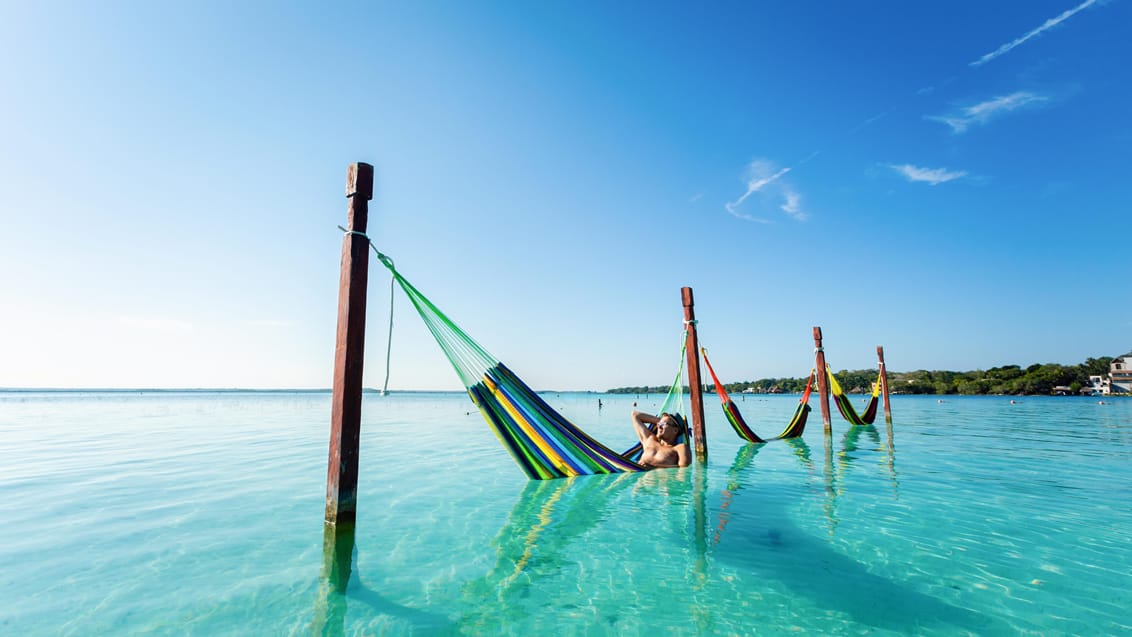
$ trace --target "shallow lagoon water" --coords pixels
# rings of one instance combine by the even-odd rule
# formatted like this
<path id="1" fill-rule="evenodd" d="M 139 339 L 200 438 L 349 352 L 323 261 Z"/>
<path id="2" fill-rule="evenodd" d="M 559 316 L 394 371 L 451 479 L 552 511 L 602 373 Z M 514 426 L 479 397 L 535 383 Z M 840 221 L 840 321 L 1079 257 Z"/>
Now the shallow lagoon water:
<path id="1" fill-rule="evenodd" d="M 706 403 L 709 463 L 683 469 L 538 482 L 527 481 L 463 393 L 365 395 L 358 518 L 344 592 L 336 589 L 333 556 L 324 556 L 323 514 L 330 401 L 328 392 L 0 392 L 0 633 L 17 635 L 261 635 L 640 634 L 658 629 L 667 634 L 1023 635 L 1132 633 L 1132 400 L 1028 397 L 893 397 L 894 426 L 850 427 L 833 411 L 833 437 L 825 439 L 816 403 L 803 439 L 748 446 L 733 434 L 713 397 Z M 627 448 L 634 439 L 628 418 L 633 402 L 654 410 L 663 397 L 548 392 L 546 400 L 611 448 Z M 772 436 L 786 424 L 798 397 L 746 396 L 737 404 L 757 432 Z"/>

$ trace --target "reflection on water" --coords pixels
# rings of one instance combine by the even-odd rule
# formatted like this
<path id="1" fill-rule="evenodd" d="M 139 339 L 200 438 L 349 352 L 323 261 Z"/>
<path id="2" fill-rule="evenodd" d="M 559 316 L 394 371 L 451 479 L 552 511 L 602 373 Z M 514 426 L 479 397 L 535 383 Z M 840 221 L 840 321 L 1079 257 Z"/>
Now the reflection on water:
<path id="1" fill-rule="evenodd" d="M 758 471 L 760 453 L 769 445 L 750 444 L 740 447 L 720 486 L 712 488 L 712 473 L 698 463 L 687 469 L 530 482 L 523 487 L 506 521 L 490 542 L 495 562 L 484 576 L 466 582 L 462 590 L 465 602 L 458 629 L 469 634 L 502 633 L 514 626 L 540 626 L 542 613 L 568 612 L 606 623 L 602 631 L 631 630 L 631 622 L 654 613 L 652 593 L 622 600 L 615 608 L 605 608 L 593 597 L 587 606 L 553 610 L 563 590 L 574 580 L 579 591 L 586 591 L 587 552 L 611 540 L 602 535 L 624 533 L 625 561 L 609 572 L 626 584 L 645 582 L 644 589 L 661 591 L 679 581 L 688 602 L 683 621 L 695 632 L 722 630 L 732 614 L 711 601 L 729 586 L 722 574 L 736 568 L 742 577 L 772 584 L 808 606 L 848 616 L 861 625 L 900 631 L 928 625 L 980 634 L 1005 630 L 994 619 L 944 601 L 873 572 L 869 566 L 840 552 L 826 539 L 796 525 L 791 499 L 766 486 L 767 475 Z M 838 500 L 846 495 L 842 478 L 852 465 L 851 455 L 864 439 L 880 445 L 879 432 L 862 429 L 847 435 L 836 454 L 828 437 L 820 472 L 814 465 L 811 448 L 801 439 L 786 441 L 801 470 L 816 481 L 831 538 L 838 525 Z M 661 567 L 672 552 L 682 547 L 688 558 L 666 577 Z M 753 612 L 769 611 L 756 603 L 748 602 Z M 835 464 L 835 457 L 844 458 L 840 472 Z M 607 583 L 624 594 L 622 583 Z M 739 507 L 744 512 L 736 519 L 732 513 Z M 637 529 L 627 518 L 642 522 Z"/>
<path id="2" fill-rule="evenodd" d="M 833 443 L 831 434 L 823 437 L 824 455 L 823 472 L 826 497 L 823 505 L 823 509 L 828 526 L 828 532 L 831 538 L 835 534 L 838 520 L 837 519 L 838 479 L 834 472 L 833 457 Z"/>
<path id="3" fill-rule="evenodd" d="M 731 519 L 730 509 L 737 494 L 744 485 L 740 479 L 742 470 L 750 465 L 765 443 L 749 443 L 739 448 L 732 465 L 727 474 L 727 486 L 721 491 L 722 500 L 719 506 L 718 520 L 713 537 L 713 544 L 718 544 L 721 536 Z"/>
<path id="4" fill-rule="evenodd" d="M 344 625 L 347 605 L 346 594 L 351 576 L 355 543 L 355 524 L 345 523 L 337 525 L 326 523 L 324 527 L 323 550 L 323 558 L 319 589 L 315 606 L 311 634 L 318 636 L 344 635 Z"/>
<path id="5" fill-rule="evenodd" d="M 886 421 L 886 441 L 882 443 L 878 429 L 873 424 L 852 426 L 846 429 L 842 442 L 842 448 L 838 453 L 838 476 L 842 481 L 850 470 L 851 466 L 859 455 L 857 451 L 884 452 L 884 461 L 893 490 L 894 495 L 899 496 L 899 484 L 895 464 L 895 454 L 892 422 Z M 872 444 L 863 445 L 862 435 Z"/>
<path id="6" fill-rule="evenodd" d="M 609 514 L 609 503 L 638 478 L 664 472 L 656 471 L 643 474 L 623 474 L 582 476 L 552 480 L 529 481 L 519 495 L 504 525 L 490 542 L 496 563 L 484 577 L 468 582 L 462 590 L 467 604 L 460 626 L 465 631 L 488 634 L 523 618 L 532 611 L 529 604 L 515 602 L 528 599 L 544 578 L 558 575 L 567 564 L 575 561 L 574 553 L 587 550 L 580 537 L 602 522 Z"/>
<path id="7" fill-rule="evenodd" d="M 837 427 L 828 451 L 819 428 L 803 439 L 751 446 L 717 436 L 712 464 L 640 474 L 527 483 L 463 395 L 390 395 L 369 412 L 363 433 L 364 468 L 356 535 L 318 537 L 324 506 L 327 394 L 0 396 L 0 548 L 0 633 L 17 635 L 244 634 L 294 635 L 643 634 L 660 625 L 675 634 L 911 634 L 939 637 L 957 634 L 1128 634 L 1131 501 L 1132 402 L 1029 398 L 1014 405 L 1002 398 L 898 399 L 901 445 L 898 475 L 891 429 Z M 635 398 L 607 397 L 594 433 L 613 441 L 631 436 L 624 422 Z M 580 418 L 595 413 L 594 396 L 562 394 L 564 407 Z M 759 403 L 783 416 L 796 400 L 767 398 Z M 461 445 L 451 445 L 454 424 L 461 426 Z M 709 427 L 729 427 L 720 414 Z"/>
<path id="8" fill-rule="evenodd" d="M 327 523 L 324 527 L 322 567 L 310 632 L 314 637 L 342 637 L 363 632 L 356 625 L 361 620 L 384 627 L 397 626 L 405 632 L 421 631 L 430 634 L 452 631 L 451 622 L 444 616 L 393 602 L 365 584 L 356 572 L 356 530 L 354 524 L 342 523 L 335 525 Z M 348 610 L 352 602 L 361 606 L 361 611 L 353 614 L 348 622 Z"/>
<path id="9" fill-rule="evenodd" d="M 762 445 L 741 448 L 728 474 L 715 540 L 710 547 L 713 559 L 740 566 L 758 578 L 780 582 L 795 595 L 822 609 L 844 613 L 864 625 L 903 631 L 931 625 L 956 627 L 977 634 L 1005 632 L 1007 628 L 992 618 L 920 593 L 892 580 L 873 574 L 867 566 L 833 549 L 830 544 L 796 526 L 784 500 L 758 488 L 755 458 Z M 822 475 L 824 496 L 823 507 L 831 538 L 837 525 L 837 501 L 843 494 L 835 469 L 832 438 L 825 435 L 825 460 Z M 729 516 L 728 511 L 740 489 L 744 489 L 745 509 L 760 511 L 756 521 L 734 526 L 725 534 Z M 807 469 L 813 469 L 809 447 L 800 439 L 792 442 L 797 457 Z M 840 455 L 853 451 L 860 435 L 869 433 L 865 427 L 848 436 Z"/>

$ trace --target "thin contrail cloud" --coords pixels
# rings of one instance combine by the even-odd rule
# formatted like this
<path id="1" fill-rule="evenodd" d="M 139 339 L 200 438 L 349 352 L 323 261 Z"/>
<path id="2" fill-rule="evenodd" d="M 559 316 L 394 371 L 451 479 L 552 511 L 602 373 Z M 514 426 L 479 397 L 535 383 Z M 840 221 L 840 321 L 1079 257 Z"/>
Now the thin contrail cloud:
<path id="1" fill-rule="evenodd" d="M 786 167 L 767 177 L 754 178 L 748 181 L 747 190 L 740 198 L 733 202 L 726 203 L 725 208 L 732 214 L 736 214 L 736 209 L 749 197 L 771 183 L 775 181 L 792 170 L 790 167 Z"/>
<path id="2" fill-rule="evenodd" d="M 1074 8 L 1065 11 L 1061 14 L 1048 20 L 1040 26 L 991 52 L 970 63 L 970 67 L 978 67 L 1006 53 L 1027 41 L 1039 35 L 1063 22 L 1079 12 L 1097 3 L 1098 0 L 1087 0 Z"/>
<path id="3" fill-rule="evenodd" d="M 1018 91 L 1011 94 L 993 98 L 974 105 L 962 108 L 958 113 L 946 115 L 932 116 L 926 116 L 925 119 L 945 123 L 957 134 L 965 132 L 969 127 L 975 124 L 985 124 L 990 120 L 1002 114 L 1014 111 L 1026 107 L 1030 107 L 1048 102 L 1050 98 L 1027 91 Z"/>
<path id="4" fill-rule="evenodd" d="M 747 190 L 736 201 L 724 203 L 724 208 L 730 214 L 741 219 L 763 223 L 771 223 L 766 219 L 754 217 L 739 211 L 739 207 L 752 195 L 763 190 L 791 171 L 805 164 L 821 153 L 821 151 L 815 151 L 793 166 L 782 168 L 773 172 L 772 163 L 767 160 L 758 160 L 752 161 L 748 168 L 751 175 L 747 183 Z M 778 184 L 784 203 L 780 205 L 780 209 L 794 219 L 801 221 L 806 220 L 808 216 L 800 207 L 801 195 L 788 186 Z"/>
<path id="5" fill-rule="evenodd" d="M 788 173 L 806 163 L 820 153 L 816 152 L 794 165 L 772 171 L 768 162 L 752 162 L 746 191 L 737 200 L 724 203 L 725 211 L 738 218 L 763 223 L 771 223 L 766 219 L 754 217 L 738 210 L 748 198 L 774 184 L 782 198 L 779 209 L 797 220 L 805 220 L 807 216 L 801 206 L 801 194 L 779 180 Z M 985 123 L 995 116 L 1027 106 L 1047 102 L 1050 98 L 1031 92 L 1019 91 L 970 106 L 949 115 L 928 116 L 924 118 L 946 124 L 957 134 L 963 133 L 972 125 Z M 1030 40 L 1061 24 L 1078 13 L 1105 0 L 1085 0 L 1078 5 L 1046 21 L 1036 28 L 969 63 L 968 67 L 977 68 L 988 63 Z M 967 171 L 920 167 L 910 164 L 887 164 L 887 166 L 911 182 L 927 183 L 933 186 L 970 176 Z M 855 134 L 887 116 L 897 108 L 893 107 L 865 120 L 849 130 L 846 134 Z M 940 86 L 932 85 L 918 90 L 916 95 L 927 95 L 954 81 L 956 77 L 949 77 Z"/>

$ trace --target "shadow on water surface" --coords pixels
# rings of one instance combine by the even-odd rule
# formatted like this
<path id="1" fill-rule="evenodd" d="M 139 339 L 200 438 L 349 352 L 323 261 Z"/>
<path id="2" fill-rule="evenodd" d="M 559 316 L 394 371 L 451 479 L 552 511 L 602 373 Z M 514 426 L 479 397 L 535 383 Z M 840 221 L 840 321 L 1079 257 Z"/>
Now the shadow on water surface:
<path id="1" fill-rule="evenodd" d="M 723 509 L 711 549 L 713 559 L 736 566 L 757 579 L 778 581 L 794 595 L 820 608 L 845 614 L 861 625 L 914 634 L 924 628 L 958 628 L 973 634 L 1011 634 L 1011 629 L 995 618 L 953 605 L 871 572 L 868 566 L 838 552 L 828 542 L 816 537 L 794 524 L 782 498 L 760 490 L 754 464 L 760 445 L 748 445 L 738 450 L 723 496 Z M 841 492 L 837 482 L 839 472 L 834 470 L 832 442 L 827 436 L 825 443 L 823 510 L 830 525 L 831 538 L 837 523 L 836 504 Z M 809 446 L 800 439 L 788 440 L 802 464 L 812 472 Z M 757 516 L 747 516 L 742 525 L 729 518 L 738 507 L 758 512 Z M 868 433 L 864 427 L 856 435 L 845 439 L 851 453 L 861 432 Z"/>
<path id="2" fill-rule="evenodd" d="M 365 585 L 355 575 L 355 525 L 342 523 L 338 525 L 326 524 L 324 528 L 323 561 L 318 593 L 315 604 L 310 635 L 321 637 L 339 637 L 358 633 L 356 628 L 347 629 L 346 619 L 349 602 L 360 602 L 368 607 L 371 615 L 384 617 L 430 634 L 453 632 L 454 626 L 447 617 L 398 604 L 389 600 Z"/>
<path id="3" fill-rule="evenodd" d="M 559 575 L 565 566 L 575 561 L 574 554 L 587 548 L 581 545 L 581 536 L 598 525 L 608 514 L 609 502 L 636 480 L 635 474 L 614 474 L 527 482 L 505 524 L 489 544 L 496 554 L 496 563 L 484 577 L 466 583 L 462 593 L 467 604 L 460 626 L 466 632 L 490 634 L 539 612 L 537 588 L 541 580 Z"/>
<path id="4" fill-rule="evenodd" d="M 556 617 L 572 622 L 596 609 L 583 609 L 591 593 L 576 596 L 577 584 L 556 601 L 562 608 L 548 607 L 548 590 L 563 592 L 562 585 L 579 566 L 579 554 L 618 562 L 635 559 L 629 548 L 621 555 L 602 529 L 612 516 L 637 516 L 650 532 L 681 539 L 689 549 L 688 575 L 695 590 L 707 595 L 723 582 L 717 565 L 729 565 L 742 575 L 737 594 L 752 598 L 743 613 L 772 615 L 780 608 L 759 609 L 758 582 L 783 590 L 800 604 L 847 617 L 857 625 L 914 634 L 928 628 L 935 633 L 1010 634 L 1010 628 L 996 618 L 956 606 L 869 571 L 870 567 L 837 551 L 831 540 L 837 524 L 836 507 L 862 436 L 878 444 L 876 429 L 863 427 L 846 435 L 842 448 L 835 456 L 831 439 L 826 439 L 824 462 L 817 463 L 809 446 L 799 438 L 784 441 L 817 487 L 830 531 L 830 540 L 798 526 L 790 497 L 760 484 L 757 458 L 766 445 L 752 444 L 740 447 L 721 487 L 711 485 L 712 472 L 700 465 L 686 469 L 526 482 L 502 528 L 489 543 L 495 562 L 483 576 L 466 582 L 461 589 L 462 605 L 456 624 L 446 616 L 395 603 L 362 584 L 355 570 L 353 527 L 328 527 L 324 536 L 323 569 L 311 627 L 312 635 L 352 635 L 359 629 L 357 617 L 400 624 L 406 632 L 425 634 L 499 634 L 518 626 L 553 625 Z M 710 632 L 715 620 L 711 602 L 692 605 L 695 624 Z M 621 565 L 630 581 L 649 577 L 632 562 Z M 619 611 L 605 611 L 599 620 L 612 628 L 621 620 Z M 347 605 L 365 604 L 365 611 L 347 616 Z M 638 605 L 613 592 L 618 604 Z M 891 442 L 887 447 L 890 468 L 892 464 Z"/>

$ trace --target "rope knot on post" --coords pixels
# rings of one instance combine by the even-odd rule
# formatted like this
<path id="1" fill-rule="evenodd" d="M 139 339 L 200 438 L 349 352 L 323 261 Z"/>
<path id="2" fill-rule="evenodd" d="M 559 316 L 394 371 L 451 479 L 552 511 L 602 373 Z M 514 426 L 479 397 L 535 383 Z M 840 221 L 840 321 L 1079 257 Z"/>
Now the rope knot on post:
<path id="1" fill-rule="evenodd" d="M 371 241 L 366 233 L 353 230 L 349 230 L 342 226 L 338 224 L 337 228 L 345 234 L 360 236 L 368 242 Z"/>

